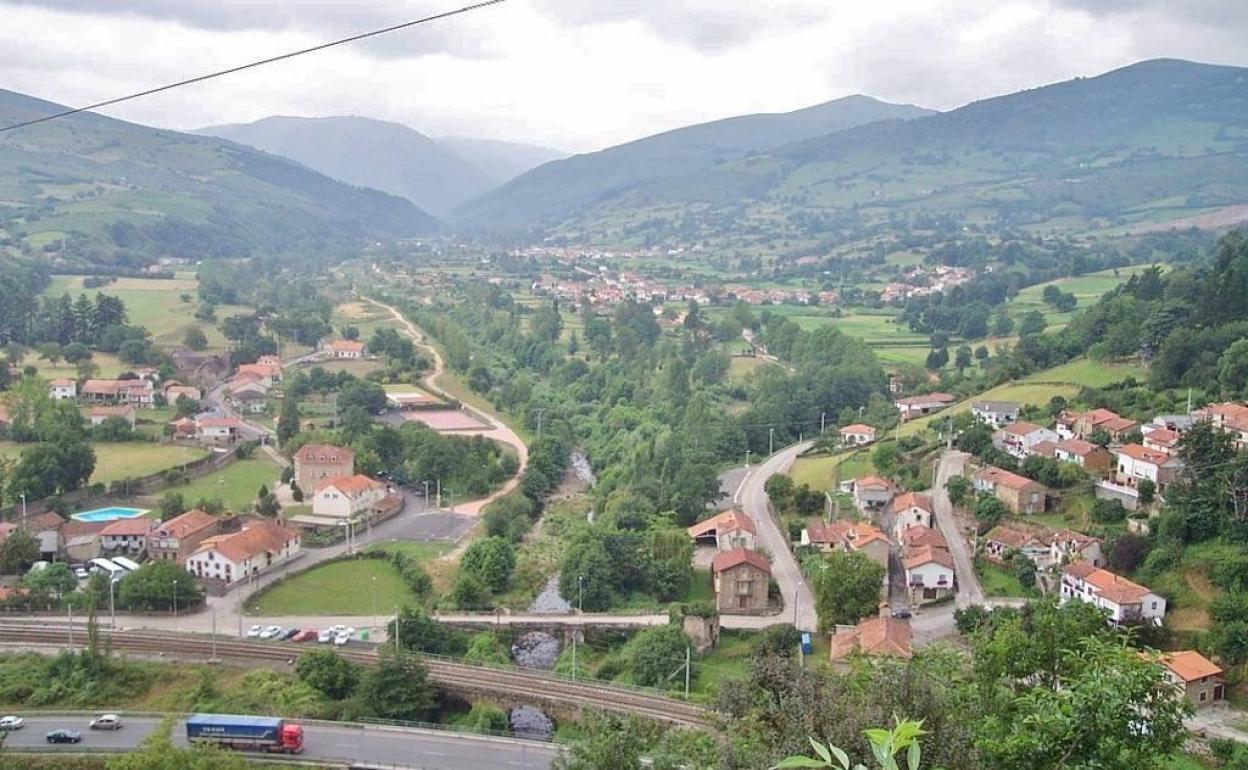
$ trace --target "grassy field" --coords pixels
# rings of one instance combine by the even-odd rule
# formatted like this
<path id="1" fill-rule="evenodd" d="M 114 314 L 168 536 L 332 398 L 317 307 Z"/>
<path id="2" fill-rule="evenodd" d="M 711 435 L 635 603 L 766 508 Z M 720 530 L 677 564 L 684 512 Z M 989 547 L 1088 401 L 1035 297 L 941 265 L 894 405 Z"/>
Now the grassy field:
<path id="1" fill-rule="evenodd" d="M 731 360 L 728 372 L 728 381 L 742 381 L 747 379 L 758 370 L 775 365 L 762 358 L 743 356 L 734 356 Z"/>
<path id="2" fill-rule="evenodd" d="M 174 487 L 169 491 L 180 492 L 189 505 L 201 499 L 221 499 L 231 510 L 241 511 L 254 501 L 259 487 L 263 484 L 271 489 L 276 485 L 280 475 L 280 467 L 262 454 L 250 459 L 236 461 L 221 470 L 196 479 L 185 485 Z"/>
<path id="3" fill-rule="evenodd" d="M 207 452 L 199 448 L 139 442 L 121 443 L 92 443 L 96 456 L 96 466 L 91 478 L 91 483 L 105 483 L 127 478 L 138 478 L 181 465 L 207 456 Z"/>
<path id="4" fill-rule="evenodd" d="M 1035 592 L 1024 587 L 1012 573 L 1001 567 L 990 563 L 984 563 L 983 567 L 978 571 L 985 594 L 991 597 L 1027 597 L 1034 596 Z"/>
<path id="5" fill-rule="evenodd" d="M 182 344 L 185 333 L 191 326 L 197 326 L 205 333 L 211 350 L 224 350 L 228 342 L 214 324 L 197 321 L 192 315 L 198 305 L 197 293 L 198 281 L 193 276 L 184 273 L 171 280 L 135 278 L 120 278 L 115 282 L 96 289 L 83 289 L 83 276 L 55 276 L 45 293 L 49 296 L 58 296 L 68 292 L 71 296 L 86 292 L 91 297 L 97 292 L 118 297 L 125 303 L 129 322 L 149 329 L 158 345 L 169 348 Z M 238 306 L 218 306 L 217 311 L 218 318 L 249 312 L 249 308 Z"/>
<path id="6" fill-rule="evenodd" d="M 839 477 L 840 481 L 861 477 L 874 471 L 868 451 L 855 451 L 855 452 L 809 457 L 799 457 L 795 462 L 789 474 L 796 484 L 808 484 L 813 490 L 826 491 L 833 489 L 834 472 L 839 466 Z"/>
<path id="7" fill-rule="evenodd" d="M 899 431 L 901 436 L 919 435 L 929 427 L 937 428 L 947 416 L 970 411 L 973 402 L 981 400 L 999 400 L 1016 402 L 1020 404 L 1046 405 L 1053 396 L 1061 396 L 1069 400 L 1077 395 L 1079 387 L 1072 384 L 1063 384 L 1024 382 L 1015 382 L 1002 385 L 960 402 L 948 409 L 929 417 L 913 420 L 902 425 Z"/>
<path id="8" fill-rule="evenodd" d="M 398 552 L 421 561 L 427 561 L 441 557 L 453 549 L 453 545 L 445 542 L 428 542 L 424 541 L 392 539 L 373 543 L 366 550 L 371 551 L 382 551 L 388 553 Z"/>
<path id="9" fill-rule="evenodd" d="M 379 612 L 383 617 L 392 613 L 396 606 L 420 604 L 421 599 L 408 588 L 393 565 L 386 559 L 360 559 L 319 565 L 285 580 L 248 602 L 246 613 L 254 615 L 282 616 L 287 615 L 353 615 L 368 616 Z"/>
<path id="10" fill-rule="evenodd" d="M 1143 367 L 1136 364 L 1099 362 L 1086 359 L 1078 359 L 1066 364 L 1031 374 L 1024 378 L 1021 382 L 1036 383 L 1060 383 L 1091 387 L 1102 387 L 1119 382 L 1129 377 L 1141 380 L 1146 379 L 1147 373 Z"/>
<path id="11" fill-rule="evenodd" d="M 306 373 L 315 368 L 320 368 L 329 373 L 347 372 L 358 377 L 362 378 L 369 373 L 383 368 L 383 363 L 377 360 L 359 359 L 343 359 L 305 364 L 297 367 Z"/>
<path id="12" fill-rule="evenodd" d="M 1102 296 L 1130 278 L 1149 269 L 1148 265 L 1134 265 L 1080 276 L 1064 278 L 1025 288 L 1007 304 L 1010 315 L 1016 319 L 1033 310 L 1037 310 L 1044 314 L 1050 325 L 1066 324 L 1075 313 L 1062 313 L 1043 302 L 1042 295 L 1045 288 L 1050 285 L 1057 286 L 1061 291 L 1074 294 L 1078 301 L 1076 311 L 1095 303 Z"/>
<path id="13" fill-rule="evenodd" d="M 32 355 L 23 360 L 23 365 L 30 364 L 37 368 L 39 376 L 49 380 L 59 378 L 78 379 L 77 367 L 59 359 L 55 366 L 41 356 Z M 98 351 L 93 351 L 92 362 L 99 368 L 98 375 L 103 378 L 114 378 L 123 372 L 134 367 L 122 363 L 115 355 Z"/>

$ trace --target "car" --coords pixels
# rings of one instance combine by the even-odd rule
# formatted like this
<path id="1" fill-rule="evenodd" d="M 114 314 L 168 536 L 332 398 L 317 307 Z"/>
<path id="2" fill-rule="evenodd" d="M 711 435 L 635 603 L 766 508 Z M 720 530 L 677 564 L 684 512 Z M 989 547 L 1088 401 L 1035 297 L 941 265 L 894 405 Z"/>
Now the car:
<path id="1" fill-rule="evenodd" d="M 316 641 L 319 643 L 331 643 L 336 637 L 336 633 L 331 629 L 323 629 L 317 634 Z"/>
<path id="2" fill-rule="evenodd" d="M 351 635 L 344 633 L 339 633 L 334 637 L 333 644 L 336 646 L 342 646 L 346 644 L 351 640 Z"/>
<path id="3" fill-rule="evenodd" d="M 91 720 L 88 727 L 93 730 L 117 730 L 122 728 L 122 720 L 117 714 L 102 714 Z"/>
<path id="4" fill-rule="evenodd" d="M 278 638 L 281 640 L 291 640 L 302 631 L 298 628 L 290 628 L 282 632 Z"/>
<path id="5" fill-rule="evenodd" d="M 89 573 L 86 568 L 80 566 L 73 569 L 75 577 L 80 580 L 85 580 L 89 578 Z"/>
<path id="6" fill-rule="evenodd" d="M 246 636 L 249 638 L 259 638 L 264 630 L 264 626 L 256 624 L 258 625 L 252 625 L 248 630 Z"/>
<path id="7" fill-rule="evenodd" d="M 305 629 L 293 637 L 291 641 L 303 643 L 319 639 L 318 638 L 318 632 L 313 629 Z"/>
<path id="8" fill-rule="evenodd" d="M 21 729 L 25 723 L 23 717 L 9 715 L 0 718 L 0 731 L 11 731 Z"/>
<path id="9" fill-rule="evenodd" d="M 271 639 L 279 636 L 282 632 L 282 627 L 277 625 L 271 625 L 264 628 L 260 634 L 259 637 L 263 639 Z"/>
<path id="10" fill-rule="evenodd" d="M 909 610 L 901 609 L 892 612 L 892 617 L 896 619 L 908 619 L 912 617 L 912 614 Z"/>
<path id="11" fill-rule="evenodd" d="M 347 630 L 347 626 L 341 624 L 337 624 L 330 627 L 330 631 L 335 635 L 341 634 Z"/>
<path id="12" fill-rule="evenodd" d="M 82 734 L 76 731 L 63 729 L 59 729 L 48 732 L 45 736 L 47 743 L 54 744 L 70 743 L 75 744 L 80 743 L 82 739 Z"/>

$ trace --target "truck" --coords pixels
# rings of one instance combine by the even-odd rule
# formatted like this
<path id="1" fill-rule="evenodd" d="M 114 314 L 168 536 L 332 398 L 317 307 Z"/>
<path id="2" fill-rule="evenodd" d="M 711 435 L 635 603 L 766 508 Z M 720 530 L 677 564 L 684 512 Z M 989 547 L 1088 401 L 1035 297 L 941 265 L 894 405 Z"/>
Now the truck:
<path id="1" fill-rule="evenodd" d="M 281 718 L 256 716 L 211 714 L 193 714 L 186 719 L 186 735 L 189 743 L 199 742 L 210 743 L 234 749 L 295 754 L 303 751 L 303 730 L 301 725 Z"/>

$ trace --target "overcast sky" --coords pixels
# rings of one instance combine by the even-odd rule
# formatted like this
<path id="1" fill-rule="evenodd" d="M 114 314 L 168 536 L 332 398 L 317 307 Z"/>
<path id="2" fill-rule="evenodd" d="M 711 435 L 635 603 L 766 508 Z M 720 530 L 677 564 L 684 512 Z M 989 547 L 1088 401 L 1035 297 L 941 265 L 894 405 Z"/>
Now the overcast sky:
<path id="1" fill-rule="evenodd" d="M 945 110 L 984 97 L 1103 71 L 1146 58 L 1173 57 L 1248 66 L 1248 0 L 632 0 L 508 0 L 504 4 L 381 38 L 137 101 L 106 112 L 117 117 L 174 129 L 253 120 L 273 114 L 315 116 L 353 114 L 399 121 L 431 135 L 458 134 L 537 143 L 572 151 L 591 150 L 687 124 L 748 112 L 790 110 L 854 93 Z M 464 0 L 0 0 L 0 86 L 74 106 L 463 5 Z"/>

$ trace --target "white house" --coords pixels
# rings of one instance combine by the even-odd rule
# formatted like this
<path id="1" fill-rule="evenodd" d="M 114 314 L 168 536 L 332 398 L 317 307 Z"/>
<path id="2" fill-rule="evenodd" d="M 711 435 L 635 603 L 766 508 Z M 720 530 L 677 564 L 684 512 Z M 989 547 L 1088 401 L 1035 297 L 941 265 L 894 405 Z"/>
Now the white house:
<path id="1" fill-rule="evenodd" d="M 49 393 L 52 399 L 57 400 L 74 400 L 77 396 L 77 384 L 75 380 L 62 378 L 51 380 Z"/>
<path id="2" fill-rule="evenodd" d="M 241 531 L 207 538 L 200 543 L 198 548 L 186 561 L 185 567 L 192 574 L 201 579 L 215 580 L 230 583 L 251 575 L 258 575 L 297 556 L 302 548 L 298 532 L 271 521 L 254 521 L 246 523 Z"/>
<path id="3" fill-rule="evenodd" d="M 325 480 L 316 486 L 312 501 L 312 511 L 314 516 L 335 518 L 345 520 L 369 516 L 377 509 L 387 494 L 385 485 L 364 475 L 356 475 Z"/>
<path id="4" fill-rule="evenodd" d="M 1003 401 L 978 401 L 972 403 L 972 413 L 976 420 L 998 429 L 1014 422 L 1018 419 L 1020 409 L 1018 403 Z"/>
<path id="5" fill-rule="evenodd" d="M 358 359 L 363 357 L 364 349 L 364 344 L 362 341 L 350 340 L 336 340 L 330 343 L 329 348 L 334 358 L 341 359 Z"/>
<path id="6" fill-rule="evenodd" d="M 1050 534 L 1049 539 L 1049 564 L 1061 564 L 1069 562 L 1084 561 L 1095 567 L 1101 567 L 1104 563 L 1104 558 L 1102 552 L 1102 539 L 1069 530 L 1063 530 Z"/>
<path id="7" fill-rule="evenodd" d="M 1016 421 L 995 432 L 993 439 L 994 446 L 1019 460 L 1024 459 L 1032 454 L 1035 447 L 1042 442 L 1056 442 L 1060 439 L 1057 433 L 1041 426 L 1025 421 Z"/>
<path id="8" fill-rule="evenodd" d="M 901 541 L 904 533 L 909 527 L 917 525 L 930 528 L 933 523 L 934 508 L 929 496 L 915 492 L 906 492 L 895 497 L 892 503 L 895 520 L 894 528 L 897 539 Z"/>
<path id="9" fill-rule="evenodd" d="M 1108 612 L 1111 623 L 1117 625 L 1121 624 L 1148 623 L 1160 625 L 1166 610 L 1166 600 L 1143 586 L 1085 561 L 1075 561 L 1063 569 L 1060 587 L 1060 599 L 1062 603 L 1074 600 L 1090 603 Z"/>
<path id="10" fill-rule="evenodd" d="M 101 548 L 108 553 L 115 553 L 121 551 L 135 554 L 144 552 L 148 545 L 148 538 L 156 523 L 153 519 L 143 516 L 113 520 L 100 531 Z"/>
<path id="11" fill-rule="evenodd" d="M 720 551 L 726 552 L 738 549 L 757 550 L 757 530 L 752 518 L 743 512 L 732 508 L 688 527 L 687 531 L 696 544 L 712 544 Z"/>
<path id="12" fill-rule="evenodd" d="M 903 553 L 903 565 L 912 601 L 916 602 L 936 600 L 952 593 L 955 589 L 955 576 L 954 563 L 950 552 L 945 548 L 931 544 L 912 547 L 908 546 Z"/>
<path id="13" fill-rule="evenodd" d="M 985 556 L 992 561 L 1003 563 L 1014 553 L 1022 553 L 1039 567 L 1049 563 L 1049 548 L 1043 538 L 1029 531 L 1004 525 L 997 525 L 984 536 Z"/>
<path id="14" fill-rule="evenodd" d="M 220 444 L 232 443 L 238 439 L 241 426 L 241 422 L 234 418 L 201 418 L 196 421 L 196 434 L 198 438 L 204 441 Z"/>
<path id="15" fill-rule="evenodd" d="M 864 424 L 854 424 L 843 427 L 838 430 L 840 441 L 843 446 L 863 446 L 873 443 L 877 437 L 877 433 L 874 427 Z"/>
<path id="16" fill-rule="evenodd" d="M 881 510 L 892 502 L 898 491 L 896 485 L 888 479 L 873 475 L 869 475 L 855 480 L 853 484 L 853 494 L 855 502 L 858 508 L 863 511 Z"/>
<path id="17" fill-rule="evenodd" d="M 1161 494 L 1183 466 L 1183 461 L 1164 452 L 1147 448 L 1138 444 L 1128 444 L 1113 450 L 1117 460 L 1117 483 L 1129 487 L 1137 487 L 1140 481 L 1146 479 L 1154 483 L 1157 492 Z"/>

